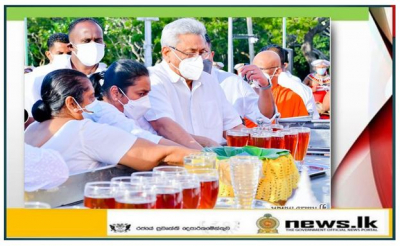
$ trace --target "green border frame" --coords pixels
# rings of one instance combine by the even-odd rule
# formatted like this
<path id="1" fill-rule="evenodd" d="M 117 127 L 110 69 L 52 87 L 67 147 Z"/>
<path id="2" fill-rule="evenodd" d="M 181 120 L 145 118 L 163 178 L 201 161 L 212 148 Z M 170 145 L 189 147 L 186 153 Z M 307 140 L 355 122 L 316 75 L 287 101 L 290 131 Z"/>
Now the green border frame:
<path id="1" fill-rule="evenodd" d="M 393 238 L 372 238 L 368 239 L 350 238 L 242 238 L 182 238 L 178 237 L 174 238 L 70 238 L 8 238 L 6 229 L 7 205 L 6 191 L 7 185 L 6 180 L 7 168 L 6 164 L 7 158 L 7 89 L 6 81 L 7 71 L 7 44 L 6 40 L 7 26 L 7 21 L 22 21 L 26 17 L 81 17 L 89 15 L 93 17 L 154 17 L 152 16 L 164 17 L 264 17 L 269 14 L 269 17 L 305 17 L 326 16 L 330 17 L 334 21 L 366 21 L 369 17 L 369 7 L 389 7 L 393 8 L 393 20 L 395 24 L 395 6 L 385 5 L 365 6 L 367 5 L 341 6 L 303 6 L 297 5 L 293 6 L 267 6 L 263 5 L 253 6 L 205 6 L 201 5 L 187 6 L 180 5 L 172 6 L 163 5 L 147 6 L 121 5 L 117 6 L 113 5 L 83 5 L 79 6 L 73 5 L 4 5 L 4 113 L 4 195 L 4 239 L 7 240 L 174 240 L 178 239 L 183 240 L 386 240 L 396 240 L 396 228 L 395 217 L 396 213 L 395 178 L 395 174 L 393 181 L 393 227 Z M 393 125 L 393 164 L 396 158 L 395 153 L 396 111 L 395 86 L 395 72 L 396 40 L 394 34 L 393 41 Z M 221 10 L 222 7 L 224 11 L 222 15 Z M 165 9 L 169 10 L 167 13 Z"/>
<path id="2" fill-rule="evenodd" d="M 244 17 L 304 17 L 327 16 L 334 20 L 346 20 L 363 21 L 368 20 L 369 14 L 368 7 L 309 7 L 305 6 L 299 7 L 277 7 L 255 6 L 248 7 L 244 6 L 214 6 L 210 7 L 198 6 L 166 6 L 160 7 L 138 6 L 56 6 L 9 6 L 6 10 L 7 20 L 22 20 L 26 17 L 81 17 L 85 16 L 100 17 L 151 17 L 155 16 L 160 17 Z"/>

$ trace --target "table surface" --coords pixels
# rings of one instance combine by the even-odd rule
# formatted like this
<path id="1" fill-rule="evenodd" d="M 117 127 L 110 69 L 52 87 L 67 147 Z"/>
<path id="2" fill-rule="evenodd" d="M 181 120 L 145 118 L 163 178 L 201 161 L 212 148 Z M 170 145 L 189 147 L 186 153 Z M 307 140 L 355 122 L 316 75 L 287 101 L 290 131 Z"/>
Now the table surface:
<path id="1" fill-rule="evenodd" d="M 329 156 L 315 155 L 307 155 L 305 159 L 305 165 L 316 165 L 326 167 L 325 174 L 314 177 L 311 178 L 311 188 L 317 200 L 321 203 L 325 203 L 328 209 L 331 205 L 331 171 L 330 158 Z M 218 209 L 232 209 L 234 205 L 233 198 L 228 198 L 220 197 L 217 204 L 215 208 Z M 254 204 L 253 208 L 258 209 L 267 209 L 271 206 L 269 203 L 256 200 Z M 82 202 L 72 206 L 64 206 L 58 208 L 84 208 Z M 294 191 L 293 196 L 296 191 Z"/>

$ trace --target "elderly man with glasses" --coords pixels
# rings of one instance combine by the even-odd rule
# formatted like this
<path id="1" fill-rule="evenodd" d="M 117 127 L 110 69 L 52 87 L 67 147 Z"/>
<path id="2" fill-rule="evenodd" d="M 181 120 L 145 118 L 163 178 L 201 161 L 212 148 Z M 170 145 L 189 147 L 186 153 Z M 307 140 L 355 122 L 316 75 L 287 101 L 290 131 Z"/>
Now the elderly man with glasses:
<path id="1" fill-rule="evenodd" d="M 152 107 L 146 114 L 146 118 L 159 135 L 190 148 L 200 149 L 204 146 L 216 146 L 225 142 L 224 136 L 226 131 L 232 129 L 239 129 L 243 127 L 241 119 L 233 107 L 227 100 L 217 81 L 209 74 L 203 71 L 203 59 L 207 59 L 209 55 L 206 45 L 205 38 L 206 31 L 204 25 L 195 19 L 183 18 L 170 23 L 163 28 L 161 40 L 163 61 L 150 68 L 151 91 L 149 95 Z"/>

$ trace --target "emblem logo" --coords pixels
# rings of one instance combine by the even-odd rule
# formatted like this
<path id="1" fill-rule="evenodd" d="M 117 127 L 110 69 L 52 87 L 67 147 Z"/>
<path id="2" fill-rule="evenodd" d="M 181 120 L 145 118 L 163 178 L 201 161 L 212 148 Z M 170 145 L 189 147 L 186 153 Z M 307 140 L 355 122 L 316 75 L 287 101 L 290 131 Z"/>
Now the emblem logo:
<path id="1" fill-rule="evenodd" d="M 277 234 L 278 232 L 277 228 L 279 227 L 279 220 L 274 217 L 273 218 L 271 214 L 265 214 L 264 217 L 259 218 L 256 223 L 257 227 L 259 228 L 258 233 L 259 234 L 269 234 L 273 233 Z"/>

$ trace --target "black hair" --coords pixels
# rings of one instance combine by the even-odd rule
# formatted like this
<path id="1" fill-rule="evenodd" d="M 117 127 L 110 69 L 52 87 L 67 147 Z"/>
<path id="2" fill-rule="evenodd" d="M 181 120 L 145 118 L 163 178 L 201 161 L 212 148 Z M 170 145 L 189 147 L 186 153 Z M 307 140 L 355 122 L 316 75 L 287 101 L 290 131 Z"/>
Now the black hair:
<path id="1" fill-rule="evenodd" d="M 101 101 L 103 96 L 109 96 L 109 90 L 112 86 L 116 86 L 126 93 L 129 86 L 133 86 L 138 78 L 142 76 L 149 76 L 149 73 L 146 67 L 142 64 L 138 62 L 132 60 L 126 59 L 122 59 L 111 64 L 105 72 L 96 73 L 90 76 L 91 81 L 95 91 L 95 96 Z"/>
<path id="2" fill-rule="evenodd" d="M 69 43 L 69 39 L 67 34 L 61 33 L 54 33 L 56 34 L 52 34 L 47 41 L 47 46 L 49 50 L 52 47 L 56 41 L 57 42 L 68 44 Z"/>
<path id="3" fill-rule="evenodd" d="M 103 29 L 98 20 L 97 20 L 93 18 L 80 18 L 75 20 L 71 23 L 70 24 L 68 28 L 68 34 L 70 34 L 77 24 L 84 22 L 89 21 L 96 24 L 102 29 Z"/>
<path id="4" fill-rule="evenodd" d="M 273 51 L 278 54 L 281 60 L 281 65 L 284 65 L 284 63 L 288 63 L 288 52 L 280 46 L 279 46 L 275 44 L 269 44 L 271 45 L 264 46 L 260 51 L 260 52 L 269 50 Z"/>
<path id="5" fill-rule="evenodd" d="M 211 40 L 208 34 L 206 32 L 205 37 L 206 42 L 210 47 L 211 45 Z"/>
<path id="6" fill-rule="evenodd" d="M 70 69 L 60 69 L 51 72 L 44 77 L 43 82 L 41 88 L 41 95 L 42 99 L 37 101 L 33 106 L 32 111 L 33 118 L 38 122 L 42 122 L 50 119 L 54 116 L 58 114 L 65 105 L 65 100 L 68 96 L 72 96 L 78 103 L 83 103 L 83 93 L 89 89 L 89 87 L 83 83 L 85 79 L 88 79 L 86 75 L 78 71 Z"/>

